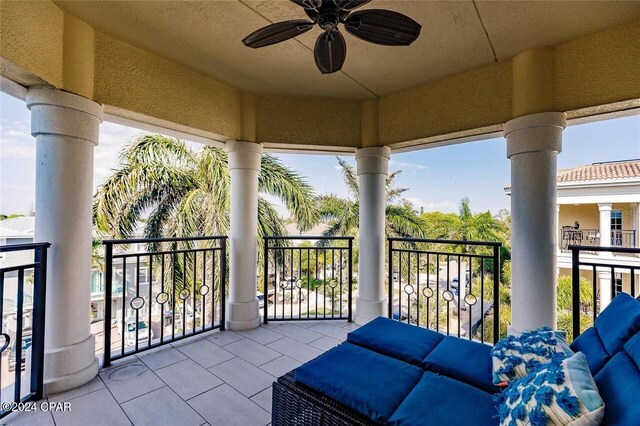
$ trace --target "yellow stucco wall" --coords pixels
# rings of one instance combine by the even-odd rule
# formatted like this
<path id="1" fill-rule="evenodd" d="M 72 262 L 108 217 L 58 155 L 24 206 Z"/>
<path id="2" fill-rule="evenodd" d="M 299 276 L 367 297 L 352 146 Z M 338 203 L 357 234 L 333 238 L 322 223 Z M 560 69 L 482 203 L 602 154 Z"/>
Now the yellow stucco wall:
<path id="1" fill-rule="evenodd" d="M 554 110 L 559 111 L 568 111 L 616 102 L 624 100 L 640 98 L 640 21 L 631 24 L 562 44 L 554 48 Z"/>
<path id="2" fill-rule="evenodd" d="M 78 93 L 115 108 L 163 120 L 186 128 L 217 134 L 222 138 L 243 138 L 242 100 L 239 91 L 212 79 L 96 31 L 94 45 L 94 87 L 87 81 L 73 76 L 85 76 L 90 73 L 86 40 L 71 36 L 86 30 L 49 1 L 16 2 L 1 0 L 0 5 L 0 50 L 2 74 L 25 85 L 40 81 Z M 536 68 L 537 61 L 516 63 L 517 59 L 463 73 L 384 97 L 377 101 L 378 126 L 372 126 L 369 119 L 375 115 L 357 100 L 295 98 L 263 95 L 255 96 L 255 118 L 244 115 L 244 134 L 250 139 L 271 144 L 304 145 L 352 148 L 380 144 L 411 144 L 463 135 L 481 134 L 486 129 L 499 130 L 504 122 L 522 113 L 530 113 L 531 105 L 519 105 L 517 99 L 529 99 L 521 93 L 531 92 L 517 75 L 546 75 L 528 72 Z M 549 48 L 552 52 L 552 107 L 557 111 L 571 111 L 640 99 L 640 21 Z M 602 107 L 601 112 L 608 112 L 621 106 Z M 73 58 L 80 51 L 81 63 Z"/>
<path id="3" fill-rule="evenodd" d="M 160 58 L 147 52 L 100 33 L 96 33 L 95 54 L 95 97 L 96 101 L 198 129 L 225 135 L 231 138 L 240 138 L 240 93 L 234 89 Z"/>
<path id="4" fill-rule="evenodd" d="M 360 101 L 349 100 L 279 97 L 274 96 L 257 96 L 256 105 L 256 136 L 258 141 L 271 143 L 357 147 L 360 143 Z"/>
<path id="5" fill-rule="evenodd" d="M 408 140 L 412 140 L 503 123 L 511 118 L 511 101 L 512 85 L 511 62 L 490 66 L 427 84 L 382 98 L 379 102 L 379 115 L 380 121 L 379 134 L 382 144 L 390 144 Z"/>
<path id="6" fill-rule="evenodd" d="M 599 229 L 599 209 L 598 204 L 580 204 L 576 205 L 570 204 L 560 205 L 559 220 L 558 227 L 567 226 L 572 226 L 577 219 L 581 229 Z M 623 224 L 622 225 L 624 230 L 633 230 L 632 215 L 632 203 L 612 203 L 612 210 L 618 210 L 622 211 Z"/>
<path id="7" fill-rule="evenodd" d="M 9 60 L 12 64 L 25 70 L 33 76 L 57 87 L 62 87 L 63 81 L 62 63 L 63 53 L 63 31 L 64 13 L 51 2 L 28 1 L 18 2 L 1 1 L 0 6 L 0 56 Z M 14 75 L 6 75 L 4 68 L 3 75 L 19 79 L 21 77 Z M 19 84 L 27 81 L 18 81 Z"/>

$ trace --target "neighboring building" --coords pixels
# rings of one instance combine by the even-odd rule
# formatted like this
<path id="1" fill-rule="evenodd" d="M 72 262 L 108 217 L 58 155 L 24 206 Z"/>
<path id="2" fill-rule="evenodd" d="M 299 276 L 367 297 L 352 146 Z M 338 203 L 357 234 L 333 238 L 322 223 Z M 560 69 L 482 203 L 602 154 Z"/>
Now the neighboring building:
<path id="1" fill-rule="evenodd" d="M 571 275 L 571 253 L 568 249 L 569 245 L 607 246 L 636 248 L 640 246 L 640 160 L 595 163 L 570 169 L 558 171 L 557 188 L 558 218 L 558 242 L 559 246 L 557 262 L 560 275 Z M 632 279 L 630 269 L 615 272 L 613 277 L 610 271 L 600 267 L 597 271 L 597 282 L 600 292 L 601 310 L 610 302 L 610 296 L 622 291 L 630 292 Z M 635 255 L 600 253 L 593 252 L 581 254 L 583 259 L 591 258 L 599 263 L 621 265 L 638 268 L 635 279 L 636 287 L 640 284 L 640 259 Z M 591 268 L 585 267 L 581 274 L 586 278 L 592 280 L 593 273 Z M 504 190 L 510 195 L 510 186 Z"/>

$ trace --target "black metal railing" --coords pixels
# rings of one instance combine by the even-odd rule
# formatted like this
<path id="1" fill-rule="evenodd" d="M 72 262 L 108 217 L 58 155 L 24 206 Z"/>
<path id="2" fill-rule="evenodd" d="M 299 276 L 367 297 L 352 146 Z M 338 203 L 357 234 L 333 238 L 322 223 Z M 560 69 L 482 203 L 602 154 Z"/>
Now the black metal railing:
<path id="1" fill-rule="evenodd" d="M 264 252 L 263 273 L 264 293 L 262 297 L 264 322 L 283 320 L 331 319 L 352 321 L 353 267 L 352 263 L 353 247 L 353 237 L 287 236 L 264 237 Z"/>
<path id="2" fill-rule="evenodd" d="M 1 336 L 0 400 L 3 404 L 0 410 L 0 418 L 10 413 L 12 405 L 6 405 L 5 403 L 15 404 L 40 400 L 43 396 L 45 307 L 46 289 L 47 251 L 49 242 L 0 246 L 0 253 L 6 255 L 0 263 L 0 294 L 3 300 L 0 304 Z M 7 371 L 6 377 L 2 376 Z"/>
<path id="3" fill-rule="evenodd" d="M 599 273 L 605 273 L 611 284 L 610 295 L 611 300 L 619 292 L 625 292 L 636 298 L 640 296 L 636 276 L 640 271 L 640 261 L 635 257 L 624 258 L 613 256 L 618 255 L 636 256 L 640 255 L 640 248 L 614 247 L 597 247 L 573 245 L 568 247 L 572 254 L 572 330 L 574 339 L 580 334 L 585 325 L 581 320 L 584 315 L 592 316 L 594 322 L 601 308 L 599 303 L 602 295 L 602 290 L 599 285 L 600 280 Z M 582 300 L 583 291 L 581 291 L 581 286 L 586 284 L 591 286 L 592 300 L 588 301 Z M 593 253 L 594 252 L 604 254 L 608 253 L 612 256 L 591 256 L 582 260 L 580 253 Z"/>
<path id="4" fill-rule="evenodd" d="M 611 230 L 611 247 L 637 248 L 636 232 L 635 230 Z"/>
<path id="5" fill-rule="evenodd" d="M 585 247 L 599 247 L 601 244 L 601 235 L 599 229 L 577 229 L 573 227 L 564 226 L 561 231 L 561 249 L 568 251 L 570 245 L 577 245 Z M 637 247 L 636 230 L 611 230 L 610 243 L 611 247 L 618 247 L 633 248 Z M 584 251 L 588 251 L 586 248 Z"/>
<path id="6" fill-rule="evenodd" d="M 600 233 L 599 229 L 577 229 L 571 226 L 564 226 L 561 231 L 561 250 L 568 250 L 569 245 L 594 246 L 600 246 Z"/>
<path id="7" fill-rule="evenodd" d="M 500 251 L 501 243 L 424 239 L 388 238 L 388 314 L 390 318 L 446 333 L 477 340 L 497 342 L 500 337 L 499 318 L 500 268 Z M 493 325 L 489 327 L 485 325 L 490 315 Z"/>
<path id="8" fill-rule="evenodd" d="M 113 360 L 217 328 L 224 329 L 226 276 L 226 237 L 222 236 L 209 237 L 103 240 L 105 251 L 104 367 L 108 366 Z M 135 251 L 135 247 L 141 245 L 147 248 L 143 251 Z"/>

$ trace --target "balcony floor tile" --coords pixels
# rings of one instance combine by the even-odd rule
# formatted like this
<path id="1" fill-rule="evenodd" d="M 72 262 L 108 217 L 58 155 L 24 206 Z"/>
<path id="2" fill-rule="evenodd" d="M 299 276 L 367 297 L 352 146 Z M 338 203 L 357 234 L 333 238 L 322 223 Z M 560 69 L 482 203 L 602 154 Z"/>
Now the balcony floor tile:
<path id="1" fill-rule="evenodd" d="M 269 413 L 234 389 L 230 386 L 225 384 L 189 400 L 189 404 L 209 423 L 213 425 L 240 426 L 264 426 L 270 423 L 271 417 Z"/>
<path id="2" fill-rule="evenodd" d="M 210 371 L 223 380 L 232 387 L 247 397 L 250 397 L 271 386 L 271 385 L 277 378 L 239 358 L 236 358 L 211 368 Z"/>
<path id="3" fill-rule="evenodd" d="M 104 425 L 108 426 L 125 425 L 131 425 L 130 420 L 107 389 L 102 389 L 79 397 L 70 401 L 71 406 L 69 411 L 54 411 L 53 415 L 56 425 L 60 426 L 65 425 L 86 425 L 90 424 L 95 426 Z"/>
<path id="4" fill-rule="evenodd" d="M 111 367 L 101 370 L 98 377 L 77 389 L 47 397 L 52 402 L 71 402 L 71 410 L 64 412 L 47 412 L 43 411 L 14 413 L 1 420 L 0 424 L 33 425 L 100 425 L 155 424 L 264 426 L 270 423 L 272 383 L 279 377 L 341 342 L 354 327 L 343 321 L 288 321 L 271 323 L 251 331 L 235 332 L 217 330 L 114 361 Z"/>
<path id="5" fill-rule="evenodd" d="M 259 366 L 279 357 L 281 354 L 250 339 L 245 339 L 223 346 L 226 350 L 254 365 Z"/>
<path id="6" fill-rule="evenodd" d="M 204 422 L 203 418 L 175 393 L 167 387 L 162 388 L 141 396 L 122 404 L 122 407 L 128 416 L 135 425 L 150 425 L 148 426 L 163 425 L 199 426 Z"/>
<path id="7" fill-rule="evenodd" d="M 156 370 L 156 374 L 182 398 L 186 400 L 222 384 L 224 382 L 190 359 L 185 360 L 158 370 Z"/>

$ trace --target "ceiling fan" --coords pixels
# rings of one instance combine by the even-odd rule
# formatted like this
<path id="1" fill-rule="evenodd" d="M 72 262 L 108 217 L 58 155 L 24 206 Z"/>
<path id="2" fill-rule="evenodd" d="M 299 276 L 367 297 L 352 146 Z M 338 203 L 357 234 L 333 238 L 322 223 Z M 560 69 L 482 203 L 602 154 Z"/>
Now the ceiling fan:
<path id="1" fill-rule="evenodd" d="M 410 18 L 400 13 L 382 9 L 370 9 L 353 12 L 352 11 L 372 0 L 289 0 L 302 7 L 311 21 L 301 19 L 289 20 L 272 24 L 257 30 L 246 37 L 242 41 L 247 47 L 258 48 L 267 46 L 287 40 L 307 32 L 317 24 L 323 31 L 315 42 L 314 56 L 317 67 L 324 74 L 333 73 L 342 69 L 346 56 L 346 45 L 345 40 L 338 27 L 342 23 L 346 31 L 358 38 L 376 44 L 391 46 L 408 46 L 418 38 L 422 26 Z"/>

